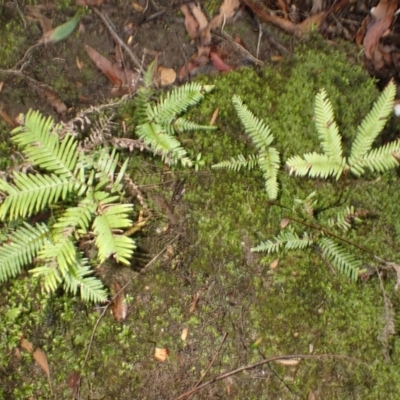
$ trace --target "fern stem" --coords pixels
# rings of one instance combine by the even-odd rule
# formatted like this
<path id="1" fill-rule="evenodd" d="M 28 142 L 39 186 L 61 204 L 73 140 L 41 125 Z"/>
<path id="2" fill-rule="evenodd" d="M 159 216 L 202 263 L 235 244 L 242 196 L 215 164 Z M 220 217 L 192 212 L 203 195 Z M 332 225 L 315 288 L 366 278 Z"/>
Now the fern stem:
<path id="1" fill-rule="evenodd" d="M 321 231 L 327 235 L 333 237 L 354 247 L 368 254 L 374 258 L 382 262 L 384 262 L 385 261 L 374 254 L 374 253 L 366 248 L 355 243 L 338 235 L 331 231 L 321 226 L 299 220 L 293 217 L 288 216 L 284 218 L 286 218 L 290 220 L 298 223 L 302 225 L 316 230 Z"/>

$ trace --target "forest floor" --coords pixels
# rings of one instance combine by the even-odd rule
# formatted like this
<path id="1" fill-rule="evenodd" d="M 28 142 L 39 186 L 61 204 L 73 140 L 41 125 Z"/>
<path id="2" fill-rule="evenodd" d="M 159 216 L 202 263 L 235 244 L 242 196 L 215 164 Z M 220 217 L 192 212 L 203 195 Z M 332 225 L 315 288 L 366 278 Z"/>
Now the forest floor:
<path id="1" fill-rule="evenodd" d="M 154 157 L 141 153 L 129 154 L 131 177 L 144 195 L 151 217 L 136 238 L 138 247 L 131 268 L 104 265 L 96 270 L 113 293 L 124 287 L 123 295 L 106 305 L 92 306 L 61 291 L 52 296 L 41 292 L 40 285 L 26 274 L 1 286 L 0 348 L 6 356 L 0 363 L 0 398 L 9 399 L 245 399 L 395 399 L 400 389 L 398 319 L 399 298 L 394 270 L 375 273 L 355 283 L 332 268 L 315 247 L 277 257 L 251 252 L 251 248 L 277 234 L 283 218 L 291 216 L 308 222 L 300 227 L 327 223 L 331 210 L 347 204 L 368 211 L 369 218 L 347 238 L 386 260 L 399 261 L 398 239 L 400 230 L 396 207 L 400 202 L 400 189 L 396 172 L 373 178 L 346 180 L 343 184 L 327 181 L 291 183 L 294 179 L 281 172 L 282 195 L 276 203 L 268 201 L 260 174 L 212 171 L 208 166 L 248 149 L 249 142 L 232 110 L 231 97 L 237 93 L 259 118 L 266 118 L 287 156 L 313 150 L 306 146 L 317 143 L 311 140 L 314 96 L 322 86 L 327 89 L 342 127 L 351 132 L 343 137 L 346 144 L 354 137 L 350 124 L 358 125 L 379 94 L 369 75 L 377 77 L 380 88 L 398 74 L 397 24 L 394 2 L 381 0 L 375 26 L 368 13 L 377 2 L 341 2 L 337 4 L 274 2 L 266 3 L 225 1 L 201 1 L 201 10 L 184 2 L 79 0 L 76 6 L 67 1 L 52 3 L 10 1 L 0 6 L 0 34 L 5 45 L 0 49 L 0 164 L 3 170 L 18 166 L 20 154 L 9 142 L 10 131 L 17 126 L 16 117 L 32 108 L 63 123 L 87 124 L 82 116 L 94 117 L 85 132 L 106 129 L 119 138 L 132 136 L 132 105 L 139 76 L 155 61 L 154 86 L 167 90 L 194 79 L 215 85 L 215 91 L 188 115 L 207 124 L 218 109 L 216 133 L 194 133 L 180 138 L 195 154 L 201 152 L 204 164 L 198 171 L 167 167 Z M 53 30 L 79 13 L 81 17 L 74 30 L 62 40 L 52 43 Z M 397 137 L 399 122 L 392 117 L 384 141 Z M 101 125 L 103 111 L 114 118 L 109 126 Z M 362 260 L 375 271 L 375 263 L 362 253 Z M 318 191 L 318 207 L 307 196 Z M 365 53 L 348 42 L 364 44 Z"/>

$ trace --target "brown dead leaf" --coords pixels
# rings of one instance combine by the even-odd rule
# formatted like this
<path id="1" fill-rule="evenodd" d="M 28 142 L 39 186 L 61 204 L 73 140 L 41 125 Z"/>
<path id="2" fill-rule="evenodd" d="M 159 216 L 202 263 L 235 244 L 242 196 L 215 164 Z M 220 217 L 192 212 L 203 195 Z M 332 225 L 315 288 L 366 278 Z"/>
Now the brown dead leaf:
<path id="1" fill-rule="evenodd" d="M 154 357 L 159 361 L 164 362 L 167 358 L 169 353 L 167 349 L 163 348 L 155 348 L 155 350 Z"/>
<path id="2" fill-rule="evenodd" d="M 58 94 L 53 91 L 49 89 L 44 89 L 43 92 L 46 99 L 49 104 L 55 109 L 57 113 L 62 114 L 66 112 L 67 110 L 67 106 L 62 101 L 58 95 Z"/>
<path id="3" fill-rule="evenodd" d="M 121 322 L 125 320 L 127 316 L 127 314 L 128 308 L 126 303 L 125 298 L 124 292 L 121 287 L 117 282 L 113 282 L 111 286 L 113 295 L 113 298 L 111 306 L 111 311 L 114 318 L 117 322 Z"/>
<path id="4" fill-rule="evenodd" d="M 160 82 L 161 87 L 172 85 L 175 81 L 177 76 L 175 71 L 171 68 L 166 68 L 162 66 L 159 66 L 158 71 Z"/>
<path id="5" fill-rule="evenodd" d="M 37 348 L 33 353 L 33 357 L 38 365 L 39 365 L 48 378 L 49 380 L 50 378 L 50 372 L 47 357 L 44 351 L 39 348 Z"/>
<path id="6" fill-rule="evenodd" d="M 77 395 L 78 390 L 81 378 L 81 376 L 76 372 L 74 372 L 70 374 L 67 380 L 67 383 L 70 388 L 72 392 L 73 397 L 75 398 Z"/>
<path id="7" fill-rule="evenodd" d="M 288 218 L 283 218 L 280 223 L 280 227 L 283 229 L 289 225 L 290 221 L 290 219 Z"/>
<path id="8" fill-rule="evenodd" d="M 192 313 L 194 312 L 201 296 L 205 289 L 203 288 L 202 288 L 194 295 L 191 303 L 190 306 L 189 312 Z"/>
<path id="9" fill-rule="evenodd" d="M 33 344 L 26 339 L 24 338 L 22 338 L 20 344 L 21 348 L 22 348 L 30 353 L 33 353 Z"/>
<path id="10" fill-rule="evenodd" d="M 76 65 L 80 72 L 81 70 L 82 72 L 83 66 L 84 68 L 84 63 L 81 61 L 80 60 L 77 55 L 76 60 Z"/>
<path id="11" fill-rule="evenodd" d="M 181 335 L 181 339 L 182 341 L 186 341 L 188 334 L 189 329 L 187 327 L 183 329 Z"/>
<path id="12" fill-rule="evenodd" d="M 285 366 L 295 366 L 299 364 L 300 360 L 301 359 L 283 359 L 279 360 L 275 360 L 275 362 Z"/>
<path id="13" fill-rule="evenodd" d="M 212 117 L 211 117 L 209 125 L 214 125 L 218 116 L 219 112 L 219 108 L 217 107 L 214 111 Z"/>
<path id="14" fill-rule="evenodd" d="M 299 24 L 296 25 L 295 32 L 297 36 L 302 36 L 307 33 L 309 33 L 312 29 L 319 28 L 324 20 L 328 13 L 327 11 L 324 11 L 319 13 L 312 15 L 303 21 Z"/>
<path id="15" fill-rule="evenodd" d="M 184 14 L 185 20 L 184 22 L 186 30 L 191 38 L 194 39 L 194 38 L 198 37 L 199 31 L 199 24 L 192 14 L 191 13 L 187 5 L 183 4 L 180 8 L 181 12 Z"/>
<path id="16" fill-rule="evenodd" d="M 270 263 L 269 268 L 272 269 L 276 269 L 278 267 L 279 263 L 279 259 L 276 259 Z"/>
<path id="17" fill-rule="evenodd" d="M 35 6 L 28 6 L 27 9 L 27 16 L 33 19 L 36 19 L 40 23 L 42 30 L 43 34 L 44 34 L 52 30 L 52 21 L 46 17 L 42 14 L 41 13 L 40 8 Z"/>
<path id="18" fill-rule="evenodd" d="M 380 40 L 391 26 L 394 18 L 394 14 L 398 7 L 397 0 L 380 0 L 372 15 L 372 21 L 365 35 L 363 42 L 366 58 L 372 61 L 376 69 L 381 69 L 385 63 L 384 56 L 380 47 Z"/>
<path id="19" fill-rule="evenodd" d="M 210 25 L 210 29 L 214 29 L 218 27 L 221 27 L 223 23 L 224 23 L 233 17 L 236 11 L 239 7 L 240 5 L 240 1 L 238 0 L 224 0 L 224 1 L 220 8 L 219 13 L 216 17 L 213 18 L 209 25 Z"/>
<path id="20" fill-rule="evenodd" d="M 140 5 L 140 4 L 136 2 L 132 2 L 132 6 L 134 10 L 139 12 L 142 13 L 143 13 L 144 9 L 144 7 Z"/>
<path id="21" fill-rule="evenodd" d="M 0 116 L 6 123 L 12 129 L 16 127 L 16 125 L 10 116 L 1 108 L 0 109 Z"/>
<path id="22" fill-rule="evenodd" d="M 96 65 L 108 78 L 113 84 L 119 87 L 123 87 L 127 93 L 136 81 L 139 74 L 127 69 L 123 69 L 116 64 L 111 62 L 99 53 L 94 49 L 89 46 L 85 46 L 86 51 L 91 59 Z"/>
<path id="23" fill-rule="evenodd" d="M 200 7 L 192 3 L 189 6 L 194 17 L 198 23 L 198 29 L 200 32 L 206 28 L 208 24 L 208 21 L 206 17 L 202 11 L 201 11 Z"/>

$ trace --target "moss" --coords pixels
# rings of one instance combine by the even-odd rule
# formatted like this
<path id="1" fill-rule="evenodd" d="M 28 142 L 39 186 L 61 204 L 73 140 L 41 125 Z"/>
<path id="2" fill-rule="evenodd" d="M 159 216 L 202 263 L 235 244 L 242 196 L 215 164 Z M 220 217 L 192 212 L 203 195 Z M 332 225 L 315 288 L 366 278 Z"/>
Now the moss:
<path id="1" fill-rule="evenodd" d="M 234 113 L 231 97 L 237 93 L 254 113 L 268 122 L 284 159 L 292 155 L 318 149 L 318 139 L 312 121 L 314 95 L 323 85 L 329 94 L 342 131 L 349 143 L 354 135 L 354 128 L 366 114 L 378 94 L 373 82 L 362 69 L 348 60 L 345 54 L 312 38 L 311 51 L 305 43 L 293 57 L 277 67 L 257 70 L 245 69 L 201 81 L 216 84 L 215 92 L 189 114 L 193 120 L 206 123 L 216 108 L 220 110 L 217 122 L 220 131 L 192 133 L 180 137 L 192 154 L 202 153 L 207 168 L 198 172 L 165 169 L 150 156 L 133 157 L 130 167 L 134 181 L 139 183 L 148 200 L 155 218 L 145 231 L 151 238 L 139 238 L 137 243 L 148 251 L 148 259 L 160 251 L 179 233 L 179 240 L 170 250 L 173 261 L 163 258 L 135 279 L 133 271 L 127 270 L 124 281 L 129 282 L 126 292 L 130 299 L 128 319 L 120 325 L 107 314 L 98 325 L 87 364 L 82 367 L 98 314 L 95 309 L 61 294 L 51 300 L 44 295 L 28 296 L 36 291 L 21 279 L 2 289 L 2 309 L 23 307 L 17 319 L 1 324 L 2 350 L 9 355 L 18 342 L 20 332 L 43 348 L 48 356 L 57 398 L 71 396 L 65 381 L 74 370 L 83 375 L 81 391 L 82 398 L 95 394 L 107 398 L 174 398 L 193 387 L 216 357 L 203 381 L 269 356 L 280 354 L 327 354 L 348 355 L 354 359 L 326 358 L 303 361 L 294 368 L 271 363 L 209 386 L 197 398 L 229 397 L 250 399 L 307 397 L 311 391 L 327 399 L 360 398 L 364 399 L 391 398 L 399 391 L 400 376 L 396 365 L 386 364 L 379 336 L 384 325 L 382 296 L 378 279 L 355 283 L 334 272 L 314 248 L 276 255 L 259 255 L 251 252 L 251 248 L 279 232 L 281 219 L 287 215 L 325 226 L 329 218 L 346 205 L 369 211 L 369 217 L 346 236 L 386 259 L 399 259 L 397 205 L 399 201 L 398 177 L 395 172 L 356 179 L 348 177 L 338 182 L 294 178 L 281 171 L 279 177 L 282 190 L 277 202 L 270 202 L 265 193 L 261 174 L 256 171 L 210 171 L 211 164 L 240 153 L 248 154 L 255 152 Z M 45 376 L 33 368 L 31 359 L 25 356 L 13 372 L 28 378 L 19 386 L 15 376 L 8 377 L 3 390 L 6 395 L 45 397 L 48 392 Z M 185 195 L 173 208 L 178 222 L 169 226 L 166 233 L 156 234 L 152 231 L 169 222 L 156 202 L 152 191 L 157 185 L 165 199 L 173 198 L 175 180 L 184 181 Z M 294 199 L 304 199 L 314 190 L 318 201 L 314 218 L 295 206 Z M 400 305 L 399 295 L 393 290 L 394 278 L 389 275 L 383 282 L 395 309 Z M 167 348 L 170 356 L 165 364 L 153 359 L 155 347 Z M 391 356 L 396 363 L 399 359 L 399 339 L 393 335 L 391 343 Z M 279 257 L 279 267 L 270 270 L 268 263 Z M 188 327 L 188 337 L 182 341 L 181 332 Z M 120 112 L 128 115 L 134 112 L 129 106 Z M 358 253 L 367 262 L 373 262 L 366 254 Z M 226 332 L 228 336 L 218 353 L 219 346 Z M 300 232 L 308 228 L 300 225 L 295 228 Z M 0 373 L 9 368 L 3 362 Z"/>

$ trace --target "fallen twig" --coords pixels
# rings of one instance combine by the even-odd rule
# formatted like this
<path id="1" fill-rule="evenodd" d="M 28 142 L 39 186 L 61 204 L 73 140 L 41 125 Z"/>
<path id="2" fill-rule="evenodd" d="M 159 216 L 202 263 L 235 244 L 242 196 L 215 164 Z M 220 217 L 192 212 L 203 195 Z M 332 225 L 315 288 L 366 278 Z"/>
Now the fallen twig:
<path id="1" fill-rule="evenodd" d="M 273 361 L 289 359 L 312 359 L 333 358 L 348 359 L 346 360 L 355 361 L 367 365 L 364 361 L 348 356 L 342 355 L 328 354 L 312 355 L 294 354 L 296 355 L 273 356 L 255 363 L 245 366 L 241 367 L 218 376 L 186 392 L 175 399 L 176 400 L 186 399 L 190 396 L 204 388 L 216 382 L 227 378 L 238 373 L 264 365 Z"/>
<path id="2" fill-rule="evenodd" d="M 116 31 L 110 19 L 95 7 L 91 7 L 95 12 L 102 20 L 105 25 L 113 37 L 116 42 L 122 47 L 123 47 L 131 59 L 132 61 L 139 70 L 139 73 L 142 74 L 143 67 L 142 64 L 138 58 L 132 51 L 128 45 L 122 40 L 116 32 Z"/>

